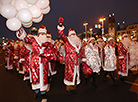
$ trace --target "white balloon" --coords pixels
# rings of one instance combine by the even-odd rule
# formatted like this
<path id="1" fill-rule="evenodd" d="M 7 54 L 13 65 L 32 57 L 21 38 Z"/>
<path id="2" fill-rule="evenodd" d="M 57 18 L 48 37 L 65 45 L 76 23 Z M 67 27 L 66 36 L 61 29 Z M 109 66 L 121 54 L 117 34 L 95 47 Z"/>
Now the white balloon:
<path id="1" fill-rule="evenodd" d="M 6 18 L 11 18 L 15 17 L 16 13 L 16 9 L 11 5 L 9 4 L 3 4 L 1 7 L 1 15 Z"/>
<path id="2" fill-rule="evenodd" d="M 0 2 L 0 15 L 1 13 L 1 8 L 2 4 Z"/>
<path id="3" fill-rule="evenodd" d="M 41 9 L 41 10 L 43 14 L 48 14 L 49 13 L 51 8 L 50 7 L 49 5 L 46 9 Z"/>
<path id="4" fill-rule="evenodd" d="M 14 6 L 15 5 L 15 1 L 17 0 L 12 0 L 11 5 Z"/>
<path id="5" fill-rule="evenodd" d="M 20 21 L 23 22 L 30 22 L 32 19 L 32 14 L 30 10 L 25 8 L 20 10 L 19 10 L 17 14 Z"/>
<path id="6" fill-rule="evenodd" d="M 48 7 L 50 3 L 49 0 L 38 0 L 37 4 L 36 2 L 36 6 L 37 6 L 42 9 L 43 8 L 44 8 Z"/>
<path id="7" fill-rule="evenodd" d="M 12 0 L 0 0 L 1 3 L 6 4 L 7 3 L 11 3 Z"/>
<path id="8" fill-rule="evenodd" d="M 31 27 L 33 23 L 32 21 L 28 23 L 22 23 L 23 26 L 27 28 Z"/>
<path id="9" fill-rule="evenodd" d="M 15 6 L 18 11 L 21 9 L 26 8 L 30 7 L 29 6 L 28 3 L 24 0 L 18 0 L 15 2 Z"/>
<path id="10" fill-rule="evenodd" d="M 21 28 L 21 22 L 19 20 L 19 18 L 18 20 L 15 16 L 14 18 L 11 18 L 6 21 L 6 25 L 8 28 L 9 29 L 12 31 L 16 31 Z"/>
<path id="11" fill-rule="evenodd" d="M 30 4 L 34 4 L 39 0 L 25 0 Z"/>
<path id="12" fill-rule="evenodd" d="M 35 19 L 33 19 L 33 22 L 37 23 L 41 22 L 43 18 L 43 14 L 41 14 L 41 16 L 39 18 Z"/>
<path id="13" fill-rule="evenodd" d="M 37 18 L 40 17 L 42 12 L 41 12 L 40 8 L 35 5 L 31 5 L 33 6 L 29 7 L 29 9 L 31 12 L 33 16 L 33 18 Z"/>

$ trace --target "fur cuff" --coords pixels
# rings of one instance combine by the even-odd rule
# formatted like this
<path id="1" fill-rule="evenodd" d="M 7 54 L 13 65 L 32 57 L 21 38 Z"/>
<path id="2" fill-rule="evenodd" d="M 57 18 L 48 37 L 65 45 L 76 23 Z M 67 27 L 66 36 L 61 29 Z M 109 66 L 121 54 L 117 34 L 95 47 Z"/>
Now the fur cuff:
<path id="1" fill-rule="evenodd" d="M 65 29 L 65 27 L 64 26 L 60 27 L 58 24 L 57 29 L 61 31 Z"/>

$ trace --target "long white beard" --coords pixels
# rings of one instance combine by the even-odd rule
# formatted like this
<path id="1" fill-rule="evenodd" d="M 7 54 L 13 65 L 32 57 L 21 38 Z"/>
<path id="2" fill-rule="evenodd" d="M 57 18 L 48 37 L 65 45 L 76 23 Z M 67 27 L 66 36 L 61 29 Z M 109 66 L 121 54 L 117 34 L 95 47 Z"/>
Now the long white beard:
<path id="1" fill-rule="evenodd" d="M 41 44 L 45 42 L 46 42 L 46 35 L 42 35 L 40 34 L 38 38 L 39 43 L 41 43 Z"/>
<path id="2" fill-rule="evenodd" d="M 130 38 L 124 38 L 122 41 L 122 42 L 124 45 L 124 46 L 128 48 L 130 46 L 131 42 L 129 39 Z"/>
<path id="3" fill-rule="evenodd" d="M 81 40 L 75 35 L 71 36 L 68 37 L 72 44 L 76 46 L 81 46 Z"/>

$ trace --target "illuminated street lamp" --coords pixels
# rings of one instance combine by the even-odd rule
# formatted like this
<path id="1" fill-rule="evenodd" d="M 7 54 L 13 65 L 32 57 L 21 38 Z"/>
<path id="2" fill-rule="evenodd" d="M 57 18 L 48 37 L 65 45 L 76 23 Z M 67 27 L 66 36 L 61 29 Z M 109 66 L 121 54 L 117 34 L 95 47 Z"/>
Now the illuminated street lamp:
<path id="1" fill-rule="evenodd" d="M 93 31 L 92 33 L 93 28 L 90 28 L 89 30 L 92 38 L 92 35 Z"/>
<path id="2" fill-rule="evenodd" d="M 100 18 L 99 21 L 102 22 L 102 36 L 104 33 L 104 21 L 106 20 L 105 16 L 104 18 Z"/>
<path id="3" fill-rule="evenodd" d="M 85 38 L 87 38 L 87 27 L 88 23 L 86 22 L 82 24 L 84 25 L 82 26 L 85 26 Z"/>

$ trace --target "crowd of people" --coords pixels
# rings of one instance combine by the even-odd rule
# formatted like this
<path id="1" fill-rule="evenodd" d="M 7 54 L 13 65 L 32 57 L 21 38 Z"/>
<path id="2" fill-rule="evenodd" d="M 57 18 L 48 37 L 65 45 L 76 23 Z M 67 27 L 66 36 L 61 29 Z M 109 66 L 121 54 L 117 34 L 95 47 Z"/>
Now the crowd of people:
<path id="1" fill-rule="evenodd" d="M 47 93 L 50 89 L 50 84 L 53 75 L 57 74 L 56 66 L 57 68 L 57 62 L 64 65 L 64 83 L 66 86 L 66 90 L 69 95 L 78 92 L 77 87 L 81 82 L 80 75 L 81 69 L 85 77 L 86 85 L 90 76 L 92 79 L 92 87 L 97 89 L 96 79 L 102 70 L 104 73 L 103 81 L 107 81 L 107 75 L 109 74 L 113 82 L 113 85 L 118 86 L 118 82 L 117 78 L 115 78 L 114 74 L 115 70 L 118 70 L 118 74 L 121 81 L 125 81 L 128 74 L 129 70 L 133 70 L 137 71 L 138 67 L 138 45 L 137 38 L 129 39 L 127 34 L 122 34 L 122 40 L 116 43 L 113 37 L 109 37 L 106 42 L 101 37 L 95 38 L 96 37 L 91 37 L 86 40 L 81 40 L 76 34 L 74 29 L 70 28 L 68 32 L 68 37 L 64 33 L 64 26 L 60 23 L 63 23 L 62 18 L 57 27 L 60 40 L 57 39 L 54 41 L 50 32 L 47 32 L 46 26 L 41 25 L 36 33 L 32 32 L 28 34 L 26 34 L 25 30 L 22 28 L 15 33 L 18 39 L 17 41 L 12 41 L 10 40 L 2 47 L 5 52 L 5 66 L 6 70 L 13 70 L 14 63 L 19 74 L 24 74 L 24 81 L 29 80 L 34 91 L 34 98 L 38 97 L 40 92 L 43 99 L 47 99 Z"/>

